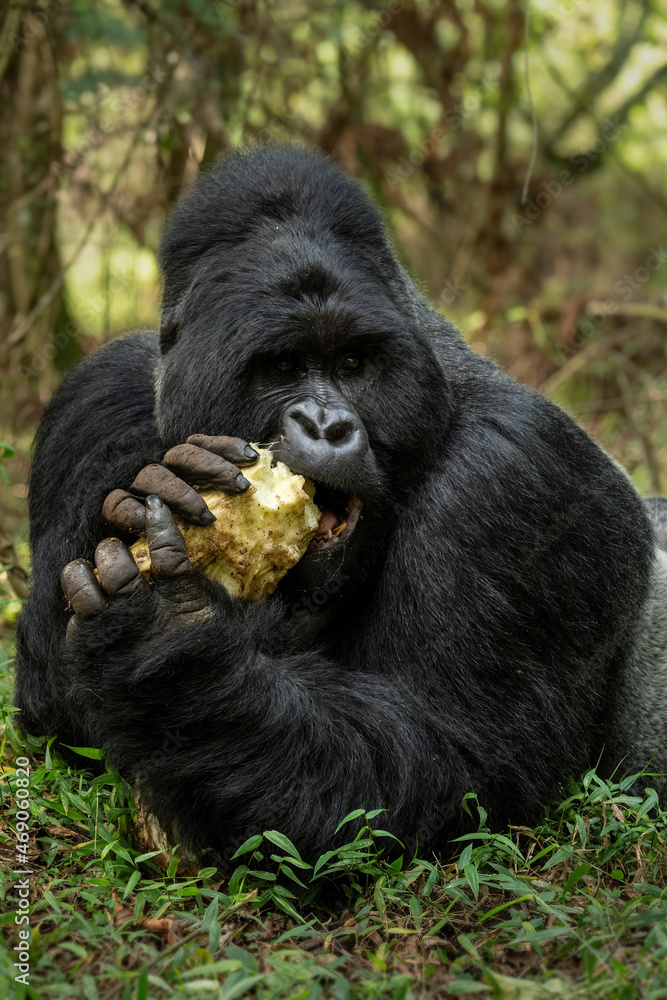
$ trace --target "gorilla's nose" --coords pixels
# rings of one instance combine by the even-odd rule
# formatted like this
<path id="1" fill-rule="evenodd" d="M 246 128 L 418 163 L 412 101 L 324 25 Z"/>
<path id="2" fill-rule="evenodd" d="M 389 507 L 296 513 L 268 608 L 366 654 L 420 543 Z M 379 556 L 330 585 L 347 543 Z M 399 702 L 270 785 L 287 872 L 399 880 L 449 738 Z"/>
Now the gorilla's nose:
<path id="1" fill-rule="evenodd" d="M 289 406 L 284 412 L 282 433 L 289 451 L 320 459 L 352 461 L 362 456 L 368 448 L 368 438 L 363 424 L 354 412 L 338 404 L 332 405 L 310 397 Z"/>
<path id="2" fill-rule="evenodd" d="M 350 412 L 339 407 L 327 407 L 315 399 L 309 398 L 289 407 L 285 416 L 286 425 L 296 424 L 298 428 L 297 433 L 304 433 L 314 441 L 322 439 L 335 446 L 344 446 L 358 428 L 359 422 L 355 415 Z"/>

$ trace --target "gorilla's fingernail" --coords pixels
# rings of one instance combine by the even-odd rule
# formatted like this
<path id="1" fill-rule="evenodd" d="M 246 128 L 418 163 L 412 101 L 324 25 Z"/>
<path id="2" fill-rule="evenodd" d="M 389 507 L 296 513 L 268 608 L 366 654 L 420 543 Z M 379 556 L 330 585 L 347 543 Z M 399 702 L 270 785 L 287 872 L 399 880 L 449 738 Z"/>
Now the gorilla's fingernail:
<path id="1" fill-rule="evenodd" d="M 201 526 L 208 526 L 214 523 L 217 519 L 215 515 L 209 510 L 205 510 L 201 515 L 199 520 Z"/>
<path id="2" fill-rule="evenodd" d="M 152 510 L 157 510 L 162 508 L 163 504 L 161 500 L 158 496 L 154 495 L 150 495 L 146 498 L 145 503 L 148 508 Z"/>
<path id="3" fill-rule="evenodd" d="M 250 446 L 251 445 L 246 445 L 244 449 L 244 455 L 247 459 L 252 460 L 257 460 L 259 456 L 255 449 Z"/>
<path id="4" fill-rule="evenodd" d="M 238 492 L 242 492 L 248 489 L 251 483 L 244 477 L 242 473 L 239 473 L 233 480 L 235 486 Z"/>

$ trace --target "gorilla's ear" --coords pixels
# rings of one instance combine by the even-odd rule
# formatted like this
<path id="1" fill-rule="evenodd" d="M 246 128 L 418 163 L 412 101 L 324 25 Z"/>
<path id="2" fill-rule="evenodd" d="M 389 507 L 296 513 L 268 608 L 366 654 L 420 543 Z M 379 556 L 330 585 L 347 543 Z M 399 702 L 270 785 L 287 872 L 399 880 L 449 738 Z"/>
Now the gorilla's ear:
<path id="1" fill-rule="evenodd" d="M 159 336 L 161 353 L 164 355 L 177 343 L 180 338 L 182 330 L 182 313 L 183 315 L 182 302 L 174 306 L 163 308 L 162 313 Z"/>
<path id="2" fill-rule="evenodd" d="M 180 339 L 185 323 L 187 306 L 202 284 L 202 276 L 198 274 L 184 291 L 180 292 L 178 300 L 174 301 L 175 297 L 174 293 L 168 293 L 166 289 L 163 294 L 160 330 L 160 346 L 161 352 L 164 356 Z"/>

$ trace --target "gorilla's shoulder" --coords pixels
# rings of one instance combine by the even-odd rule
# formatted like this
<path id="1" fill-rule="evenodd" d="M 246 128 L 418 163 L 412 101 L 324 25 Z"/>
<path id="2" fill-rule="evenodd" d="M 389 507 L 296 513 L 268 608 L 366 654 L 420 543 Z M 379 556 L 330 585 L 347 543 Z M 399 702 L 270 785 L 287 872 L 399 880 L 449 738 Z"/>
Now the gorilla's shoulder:
<path id="1" fill-rule="evenodd" d="M 74 424 L 88 406 L 92 406 L 98 414 L 103 415 L 118 408 L 118 401 L 122 397 L 124 409 L 128 410 L 135 416 L 149 405 L 152 412 L 153 402 L 153 375 L 159 356 L 159 336 L 153 332 L 138 332 L 119 338 L 95 351 L 66 374 L 47 408 L 47 418 L 57 412 L 68 413 L 70 422 Z"/>
<path id="2" fill-rule="evenodd" d="M 476 509 L 489 523 L 502 524 L 509 535 L 525 520 L 536 526 L 551 521 L 555 511 L 567 511 L 580 523 L 594 517 L 606 527 L 615 523 L 633 526 L 646 545 L 648 520 L 642 502 L 626 474 L 566 412 L 535 390 L 514 381 L 490 360 L 476 355 L 445 324 L 439 324 L 434 347 L 452 398 L 451 416 L 432 476 L 433 484 L 429 501 L 434 508 L 464 517 L 462 524 L 470 520 L 462 512 Z"/>
<path id="3" fill-rule="evenodd" d="M 30 493 L 32 498 L 41 493 L 64 495 L 66 483 L 74 479 L 109 440 L 121 442 L 138 434 L 149 440 L 154 436 L 154 392 L 153 375 L 159 355 L 158 335 L 152 332 L 140 332 L 117 339 L 94 352 L 66 374 L 47 407 L 35 439 Z"/>

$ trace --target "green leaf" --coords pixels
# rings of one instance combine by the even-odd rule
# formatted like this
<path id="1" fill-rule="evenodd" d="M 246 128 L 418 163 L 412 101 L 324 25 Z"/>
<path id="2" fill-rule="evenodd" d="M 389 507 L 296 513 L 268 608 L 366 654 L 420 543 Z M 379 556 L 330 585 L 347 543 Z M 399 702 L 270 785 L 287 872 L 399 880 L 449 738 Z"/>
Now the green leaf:
<path id="1" fill-rule="evenodd" d="M 543 868 L 548 869 L 562 862 L 571 860 L 575 848 L 570 845 L 566 845 L 560 849 L 543 865 Z M 533 865 L 536 859 L 532 858 Z"/>
<path id="2" fill-rule="evenodd" d="M 210 955 L 214 955 L 218 949 L 222 931 L 222 928 L 219 922 L 215 921 L 211 925 L 209 929 L 208 950 Z"/>
<path id="3" fill-rule="evenodd" d="M 199 870 L 197 877 L 199 879 L 204 879 L 211 878 L 217 874 L 218 869 L 214 867 L 207 867 Z"/>
<path id="4" fill-rule="evenodd" d="M 133 872 L 128 881 L 123 894 L 123 898 L 127 898 L 133 890 L 139 881 L 141 877 L 141 872 L 137 870 L 138 871 Z"/>
<path id="5" fill-rule="evenodd" d="M 446 916 L 438 921 L 436 924 L 429 928 L 424 936 L 426 938 L 437 935 L 444 925 L 449 922 L 449 917 Z"/>
<path id="6" fill-rule="evenodd" d="M 536 898 L 533 893 L 520 896 L 505 902 L 489 910 L 480 917 L 480 923 L 506 909 L 525 901 L 531 900 Z"/>
<path id="7" fill-rule="evenodd" d="M 279 897 L 274 897 L 272 900 L 275 906 L 288 914 L 296 923 L 302 918 L 297 911 L 288 901 L 289 900 Z"/>
<path id="8" fill-rule="evenodd" d="M 289 865 L 283 863 L 282 866 L 281 871 L 303 888 L 307 888 L 306 884 L 297 877 L 297 876 Z"/>
<path id="9" fill-rule="evenodd" d="M 232 973 L 240 970 L 244 967 L 239 960 L 229 958 L 220 960 L 206 964 L 198 964 L 194 967 L 180 972 L 180 977 L 184 980 L 192 979 L 205 973 L 206 977 L 220 973 Z"/>
<path id="10" fill-rule="evenodd" d="M 317 921 L 317 917 L 312 917 L 306 923 L 299 926 L 290 928 L 273 940 L 274 945 L 280 944 L 293 938 L 297 938 L 301 937 L 308 938 L 317 938 L 321 937 L 321 933 L 320 929 L 313 926 Z"/>
<path id="11" fill-rule="evenodd" d="M 137 980 L 136 996 L 136 1000 L 148 1000 L 148 989 L 149 985 L 148 980 L 148 964 L 143 964 L 140 974 Z"/>
<path id="12" fill-rule="evenodd" d="M 202 931 L 208 930 L 211 925 L 217 916 L 219 905 L 218 899 L 214 898 L 207 908 L 204 915 L 201 926 Z"/>
<path id="13" fill-rule="evenodd" d="M 136 863 L 141 863 L 145 861 L 149 860 L 158 855 L 164 852 L 160 850 L 156 850 L 146 853 L 142 854 L 138 856 L 134 859 Z"/>
<path id="14" fill-rule="evenodd" d="M 264 831 L 263 837 L 283 850 L 292 858 L 301 860 L 300 855 L 296 848 L 288 838 L 280 832 L 274 830 Z"/>
<path id="15" fill-rule="evenodd" d="M 411 979 L 408 977 L 406 977 L 404 982 L 397 987 L 392 996 L 392 1000 L 405 1000 L 406 997 L 411 984 Z"/>
<path id="16" fill-rule="evenodd" d="M 592 866 L 584 863 L 575 868 L 566 881 L 562 892 L 567 892 L 590 872 Z"/>
<path id="17" fill-rule="evenodd" d="M 596 968 L 600 960 L 600 956 L 592 949 L 588 947 L 584 947 L 581 951 L 581 960 L 589 983 L 592 981 Z"/>
<path id="18" fill-rule="evenodd" d="M 404 845 L 397 837 L 388 831 L 380 829 L 373 829 L 369 832 L 375 837 L 385 837 L 390 838 L 394 840 L 402 846 Z"/>
<path id="19" fill-rule="evenodd" d="M 249 870 L 248 875 L 261 880 L 273 882 L 276 878 L 276 874 L 270 872 L 259 870 Z"/>
<path id="20" fill-rule="evenodd" d="M 476 981 L 471 978 L 463 978 L 462 977 L 454 980 L 447 985 L 447 993 L 454 996 L 461 995 L 468 995 L 472 993 L 488 993 L 492 989 L 489 985 Z"/>
<path id="21" fill-rule="evenodd" d="M 588 839 L 588 833 L 584 819 L 579 814 L 574 817 L 582 848 L 586 847 Z"/>
<path id="22" fill-rule="evenodd" d="M 100 760 L 104 758 L 104 752 L 101 750 L 96 748 L 80 747 L 71 746 L 66 744 L 62 744 L 82 756 L 93 759 Z"/>
<path id="23" fill-rule="evenodd" d="M 458 866 L 459 870 L 464 870 L 469 864 L 471 859 L 473 846 L 472 844 L 468 844 L 464 849 L 461 854 L 458 862 Z"/>
<path id="24" fill-rule="evenodd" d="M 465 867 L 464 872 L 465 877 L 471 889 L 476 900 L 478 899 L 479 887 L 479 875 L 476 865 L 470 864 Z"/>
<path id="25" fill-rule="evenodd" d="M 344 825 L 365 814 L 365 810 L 360 808 L 352 811 L 339 823 L 334 833 L 338 833 Z"/>
<path id="26" fill-rule="evenodd" d="M 431 871 L 427 878 L 422 891 L 422 895 L 428 897 L 431 893 L 438 879 L 438 870 L 433 866 Z"/>
<path id="27" fill-rule="evenodd" d="M 237 850 L 232 857 L 232 860 L 241 855 L 255 850 L 262 842 L 262 835 L 255 835 L 246 840 Z"/>

